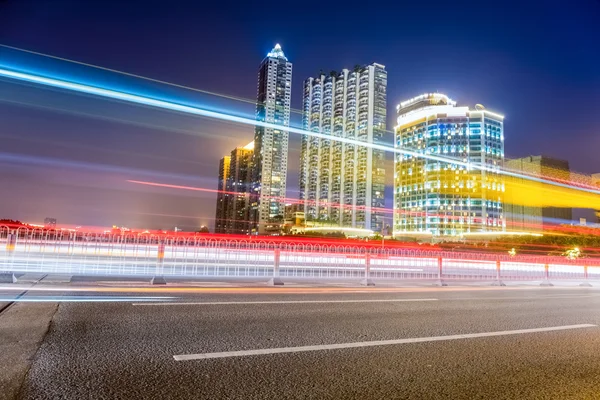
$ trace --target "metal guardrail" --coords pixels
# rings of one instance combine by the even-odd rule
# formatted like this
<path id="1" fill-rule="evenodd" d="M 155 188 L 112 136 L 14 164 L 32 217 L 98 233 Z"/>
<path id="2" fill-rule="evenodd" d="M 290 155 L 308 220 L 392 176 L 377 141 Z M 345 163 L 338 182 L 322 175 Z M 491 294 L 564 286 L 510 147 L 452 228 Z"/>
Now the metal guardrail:
<path id="1" fill-rule="evenodd" d="M 287 278 L 318 280 L 361 280 L 365 284 L 371 284 L 375 281 L 400 280 L 431 280 L 443 286 L 445 280 L 491 281 L 501 285 L 503 281 L 541 281 L 547 285 L 552 280 L 577 280 L 583 282 L 600 279 L 600 259 L 567 260 L 563 257 L 547 257 L 520 255 L 515 256 L 481 253 L 465 253 L 337 244 L 300 243 L 265 241 L 259 238 L 223 240 L 208 236 L 188 237 L 148 235 L 116 235 L 20 228 L 15 230 L 0 226 L 0 269 L 4 274 L 25 273 L 113 276 L 133 276 L 156 277 L 155 283 L 161 282 L 161 277 L 218 278 L 227 279 L 246 278 L 271 280 L 274 285 Z"/>

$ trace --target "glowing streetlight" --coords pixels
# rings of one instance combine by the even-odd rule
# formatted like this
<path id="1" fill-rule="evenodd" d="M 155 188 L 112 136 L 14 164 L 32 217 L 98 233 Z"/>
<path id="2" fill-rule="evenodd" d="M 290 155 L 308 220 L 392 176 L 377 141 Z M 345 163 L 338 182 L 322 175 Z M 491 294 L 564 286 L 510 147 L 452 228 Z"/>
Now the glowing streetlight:
<path id="1" fill-rule="evenodd" d="M 581 250 L 577 247 L 575 247 L 575 248 L 565 251 L 564 255 L 565 255 L 567 259 L 572 260 L 574 260 L 580 257 L 581 255 Z"/>

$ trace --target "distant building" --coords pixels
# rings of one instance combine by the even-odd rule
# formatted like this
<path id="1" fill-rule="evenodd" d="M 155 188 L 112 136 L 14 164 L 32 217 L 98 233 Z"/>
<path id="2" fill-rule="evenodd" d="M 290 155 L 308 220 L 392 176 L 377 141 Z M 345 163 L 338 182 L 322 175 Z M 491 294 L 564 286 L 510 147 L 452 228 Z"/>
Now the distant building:
<path id="1" fill-rule="evenodd" d="M 252 223 L 252 231 L 261 234 L 269 233 L 266 225 L 271 226 L 270 222 L 283 217 L 286 192 L 287 166 L 288 156 L 288 132 L 284 129 L 289 126 L 291 101 L 292 63 L 288 61 L 278 43 L 262 62 L 259 69 L 256 114 L 257 121 L 281 126 L 281 128 L 268 128 L 261 126 L 256 126 L 255 130 L 252 178 L 252 204 L 250 216 Z"/>
<path id="2" fill-rule="evenodd" d="M 599 187 L 600 189 L 600 173 L 596 173 L 591 175 L 592 179 L 592 184 Z"/>
<path id="3" fill-rule="evenodd" d="M 512 231 L 541 231 L 553 225 L 558 225 L 572 222 L 572 208 L 546 207 L 536 207 L 519 204 L 508 195 L 506 199 L 505 211 L 507 223 L 507 230 Z M 505 169 L 526 174 L 532 176 L 567 182 L 570 180 L 570 176 L 569 161 L 557 159 L 542 155 L 540 156 L 531 156 L 505 161 Z M 512 179 L 532 187 L 537 185 L 541 187 L 541 183 L 523 179 L 511 178 Z"/>
<path id="4" fill-rule="evenodd" d="M 218 184 L 217 201 L 215 223 L 215 233 L 226 233 L 226 226 L 228 218 L 229 196 L 226 192 L 227 190 L 227 182 L 229 177 L 230 163 L 230 156 L 224 156 L 219 163 L 219 177 Z"/>
<path id="5" fill-rule="evenodd" d="M 57 222 L 56 218 L 52 218 L 48 217 L 44 219 L 44 227 L 47 229 L 55 229 L 57 224 Z"/>
<path id="6" fill-rule="evenodd" d="M 415 235 L 450 236 L 485 233 L 501 232 L 505 230 L 503 210 L 504 182 L 500 171 L 504 158 L 503 116 L 489 111 L 479 104 L 473 109 L 461 106 L 444 94 L 432 93 L 419 96 L 401 103 L 397 108 L 398 117 L 395 132 L 395 148 L 408 150 L 414 154 L 395 154 L 394 205 L 394 235 L 399 237 Z M 457 163 L 439 161 L 426 155 L 457 159 Z M 466 163 L 487 166 L 486 170 L 465 166 Z"/>
<path id="7" fill-rule="evenodd" d="M 294 204 L 285 204 L 285 216 L 284 220 L 286 225 L 297 226 L 304 225 L 305 221 L 304 205 L 296 203 Z"/>
<path id="8" fill-rule="evenodd" d="M 600 173 L 595 173 L 597 174 L 592 174 L 592 184 L 596 186 L 600 189 Z M 597 219 L 597 223 L 599 223 L 600 225 L 600 210 L 595 210 L 595 214 Z"/>
<path id="9" fill-rule="evenodd" d="M 246 234 L 250 234 L 252 225 L 250 220 L 251 196 L 252 181 L 251 176 L 254 142 L 250 142 L 247 146 L 234 148 L 229 155 L 222 158 L 219 164 L 219 176 L 216 213 L 215 233 Z"/>
<path id="10" fill-rule="evenodd" d="M 340 141 L 335 138 L 349 139 L 372 144 L 383 143 L 386 129 L 387 83 L 387 72 L 383 65 L 374 63 L 363 67 L 356 67 L 352 70 L 345 69 L 309 78 L 304 81 L 303 102 L 303 126 L 305 130 L 321 133 L 332 139 L 307 136 L 302 136 L 300 183 L 300 197 L 307 220 L 325 222 L 331 226 L 360 228 L 381 231 L 383 227 L 383 217 L 385 181 L 385 151 Z"/>
<path id="11" fill-rule="evenodd" d="M 250 142 L 249 144 L 243 147 L 239 147 L 232 150 L 230 157 L 230 165 L 229 174 L 227 182 L 227 190 L 229 194 L 228 216 L 227 217 L 226 232 L 233 234 L 247 234 L 251 233 L 253 224 L 250 219 L 251 203 L 251 173 L 254 150 L 254 142 Z"/>

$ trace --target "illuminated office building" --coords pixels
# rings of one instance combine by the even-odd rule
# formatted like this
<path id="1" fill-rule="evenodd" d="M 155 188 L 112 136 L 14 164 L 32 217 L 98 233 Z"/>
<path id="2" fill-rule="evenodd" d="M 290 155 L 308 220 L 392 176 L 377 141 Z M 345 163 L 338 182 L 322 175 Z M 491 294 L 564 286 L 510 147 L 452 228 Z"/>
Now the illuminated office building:
<path id="1" fill-rule="evenodd" d="M 277 218 L 283 218 L 285 204 L 288 148 L 288 132 L 284 129 L 289 126 L 290 114 L 292 66 L 282 51 L 281 47 L 277 44 L 262 62 L 259 68 L 256 113 L 257 121 L 280 125 L 281 129 L 260 127 L 255 127 L 255 149 L 253 159 L 252 182 L 252 197 L 251 218 L 253 222 L 252 230 L 257 233 L 266 233 L 266 229 L 269 222 Z"/>
<path id="2" fill-rule="evenodd" d="M 518 231 L 539 232 L 550 226 L 570 223 L 572 219 L 572 209 L 556 207 L 536 207 L 520 204 L 518 200 L 512 200 L 512 190 L 507 192 L 504 208 L 508 231 Z M 556 159 L 545 156 L 529 156 L 505 161 L 505 169 L 534 177 L 570 182 L 570 171 L 568 161 Z M 543 184 L 523 178 L 510 178 L 517 185 L 526 185 L 532 189 L 539 187 L 542 194 Z"/>
<path id="3" fill-rule="evenodd" d="M 230 156 L 224 156 L 219 163 L 219 171 L 217 199 L 215 223 L 215 233 L 226 233 L 226 225 L 228 217 L 228 211 L 229 199 L 226 192 L 228 176 L 229 176 L 230 162 Z"/>
<path id="4" fill-rule="evenodd" d="M 434 236 L 451 236 L 505 231 L 503 208 L 504 183 L 499 171 L 502 166 L 504 157 L 503 116 L 488 111 L 480 104 L 473 109 L 458 105 L 446 95 L 436 93 L 422 95 L 403 102 L 397 108 L 398 117 L 395 132 L 395 148 L 413 151 L 418 154 L 395 154 L 394 201 L 394 235 L 415 234 L 430 234 Z M 418 155 L 454 158 L 456 163 L 440 161 L 423 157 Z M 486 166 L 484 170 L 465 165 L 465 163 Z"/>
<path id="5" fill-rule="evenodd" d="M 385 155 L 384 151 L 338 141 L 334 138 L 342 138 L 377 144 L 383 142 L 386 127 L 387 73 L 383 65 L 374 63 L 364 67 L 356 67 L 352 71 L 345 69 L 305 80 L 303 96 L 303 123 L 304 129 L 328 135 L 332 139 L 307 136 L 302 137 L 300 183 L 300 197 L 307 221 L 320 221 L 333 225 L 382 231 L 383 225 L 383 216 L 385 180 Z"/>

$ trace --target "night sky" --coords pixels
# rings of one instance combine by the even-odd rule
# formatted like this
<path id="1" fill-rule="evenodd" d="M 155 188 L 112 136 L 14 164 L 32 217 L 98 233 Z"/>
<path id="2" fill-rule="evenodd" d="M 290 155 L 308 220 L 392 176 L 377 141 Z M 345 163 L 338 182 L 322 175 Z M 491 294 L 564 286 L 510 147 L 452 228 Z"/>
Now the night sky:
<path id="1" fill-rule="evenodd" d="M 597 120 L 600 112 L 600 0 L 527 2 L 435 2 L 262 2 L 0 0 L 0 43 L 119 70 L 231 96 L 255 99 L 258 64 L 275 43 L 280 43 L 293 66 L 292 108 L 301 109 L 302 80 L 318 73 L 377 62 L 385 65 L 388 72 L 388 129 L 393 129 L 396 103 L 425 92 L 443 92 L 464 105 L 484 104 L 490 110 L 505 114 L 506 157 L 544 154 L 569 160 L 572 170 L 585 173 L 600 172 L 600 131 Z M 114 224 L 155 229 L 172 229 L 175 225 L 190 230 L 214 221 L 215 193 L 146 187 L 125 182 L 130 179 L 215 189 L 219 159 L 237 145 L 246 145 L 253 137 L 253 128 L 156 110 L 0 80 L 0 218 L 15 218 L 37 224 L 50 215 L 63 224 L 106 226 Z M 160 95 L 251 116 L 253 104 L 226 100 L 103 75 L 91 70 L 92 78 Z M 291 134 L 288 197 L 297 197 L 299 138 Z M 87 74 L 87 70 L 40 62 L 35 66 L 56 73 Z M 0 48 L 0 63 L 18 60 L 16 53 Z M 388 183 L 392 184 L 392 169 L 388 171 Z"/>

